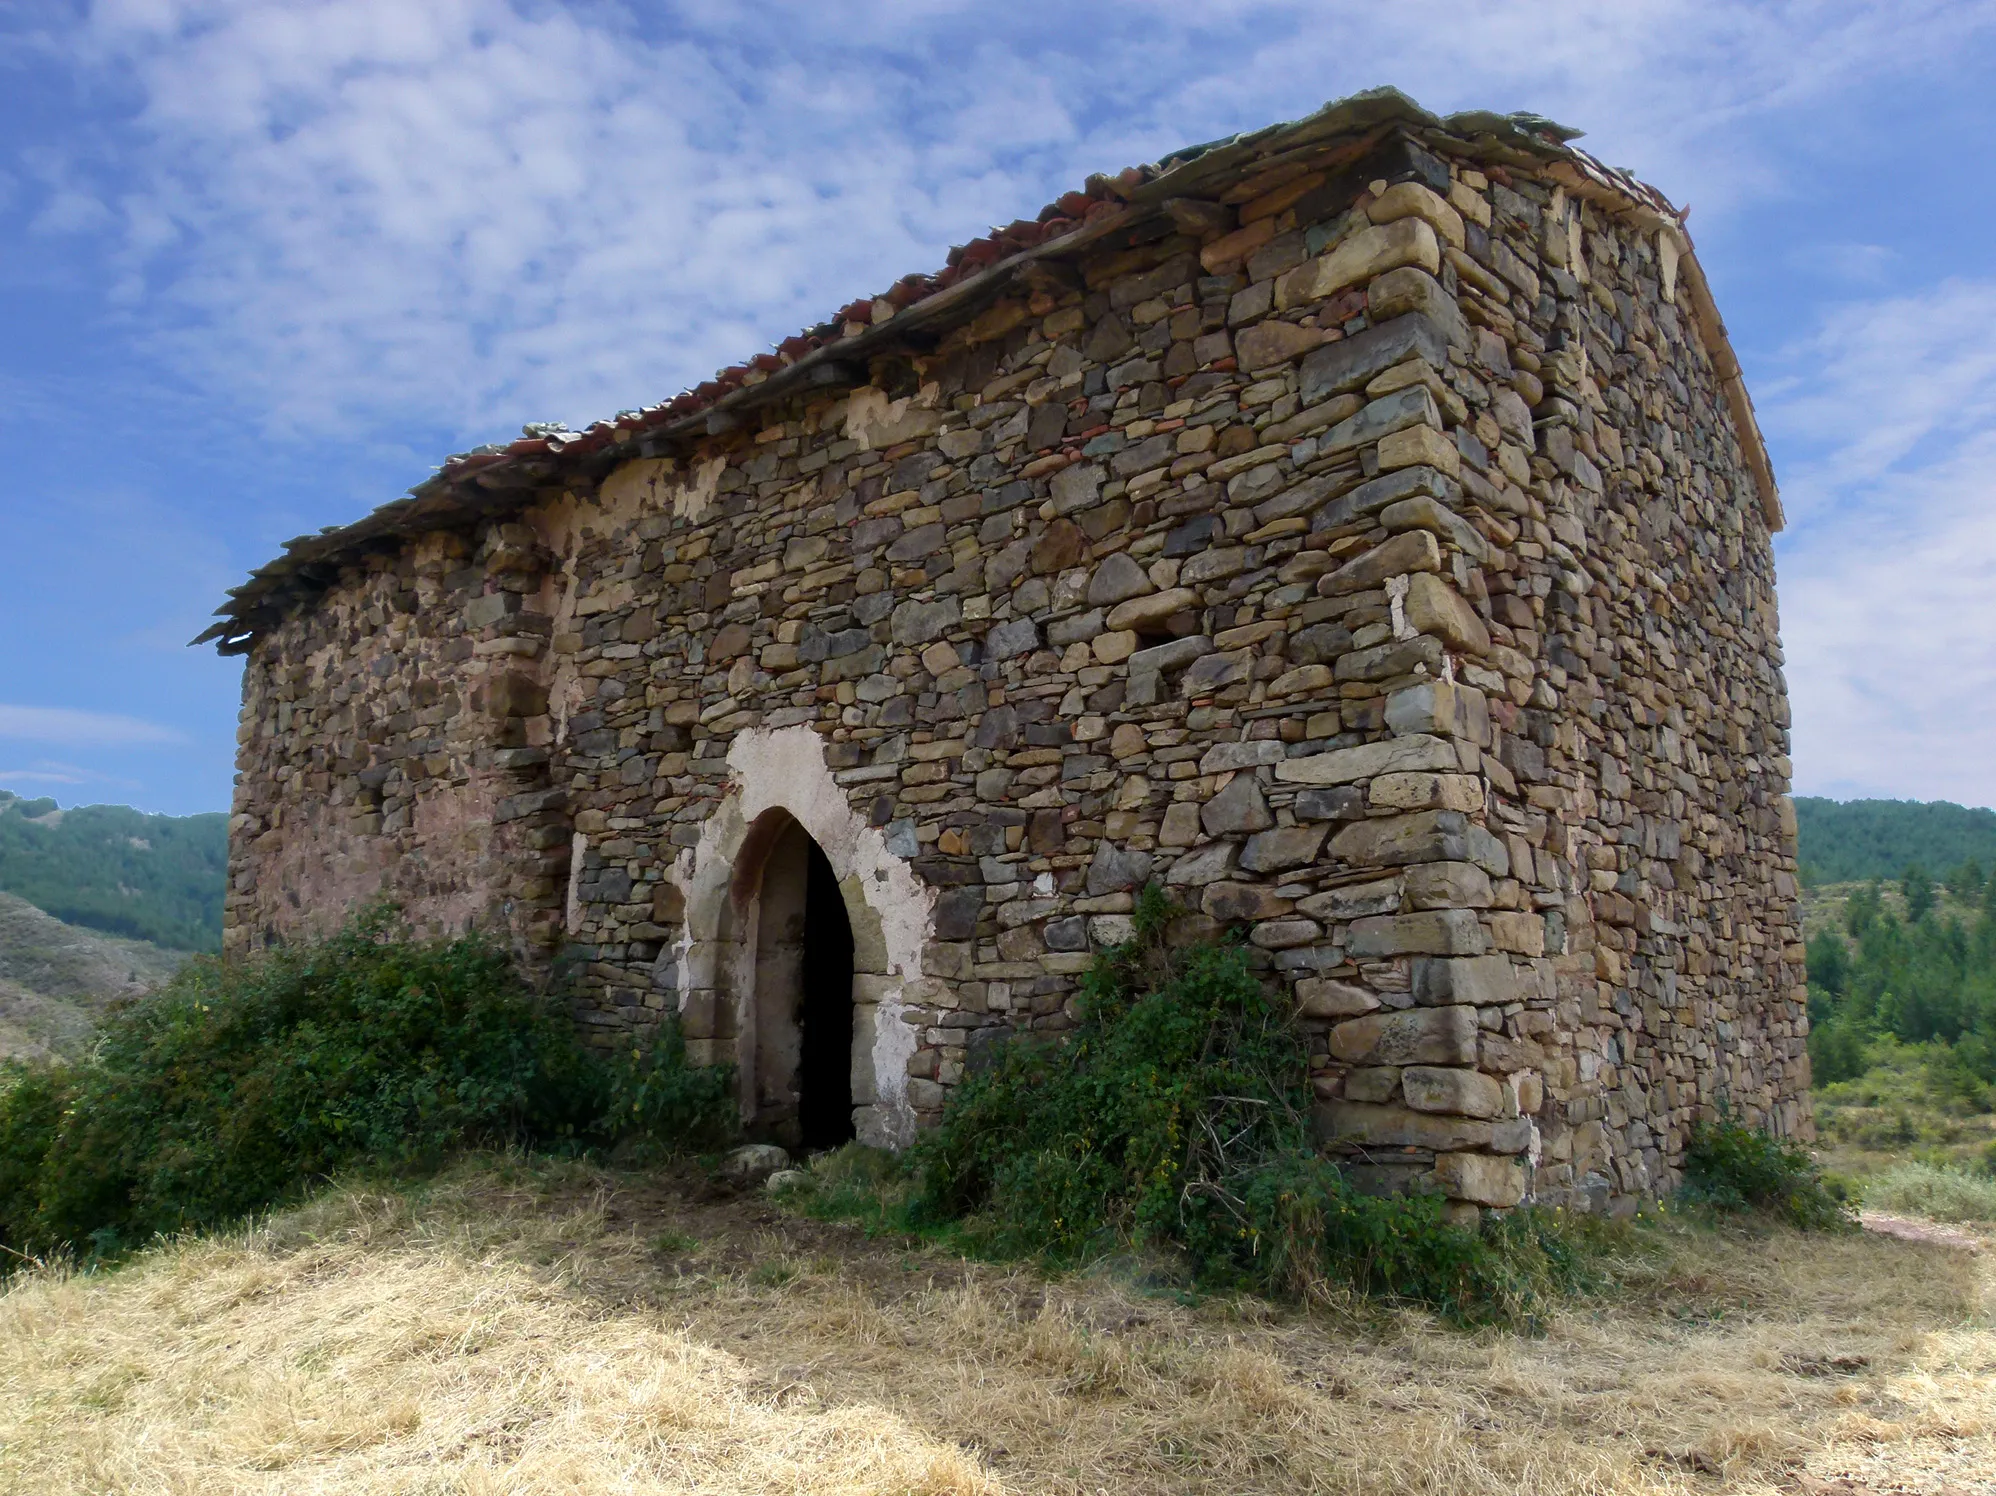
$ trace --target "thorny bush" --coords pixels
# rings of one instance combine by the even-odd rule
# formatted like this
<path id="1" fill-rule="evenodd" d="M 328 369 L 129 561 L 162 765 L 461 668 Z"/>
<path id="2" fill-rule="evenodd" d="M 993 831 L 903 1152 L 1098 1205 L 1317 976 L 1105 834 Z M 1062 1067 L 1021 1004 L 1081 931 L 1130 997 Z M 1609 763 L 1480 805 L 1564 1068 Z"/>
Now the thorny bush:
<path id="1" fill-rule="evenodd" d="M 913 1223 L 957 1222 L 963 1235 L 990 1249 L 1071 1264 L 1128 1243 L 1180 1253 L 1201 1283 L 1307 1296 L 1335 1283 L 1428 1304 L 1466 1319 L 1513 1318 L 1554 1289 L 1575 1283 L 1582 1270 L 1569 1227 L 1529 1211 L 1473 1227 L 1449 1223 L 1437 1196 L 1377 1197 L 1359 1193 L 1312 1144 L 1307 1054 L 1290 1014 L 1254 976 L 1243 947 L 1223 944 L 1172 949 L 1162 937 L 1172 909 L 1153 885 L 1137 903 L 1134 940 L 1102 955 L 1084 982 L 1076 1028 L 1061 1042 L 1012 1041 L 992 1066 L 959 1086 L 937 1131 L 917 1149 Z"/>
<path id="2" fill-rule="evenodd" d="M 639 1132 L 698 1142 L 722 1136 L 729 1120 L 727 1071 L 688 1072 L 676 1030 L 607 1063 L 580 1044 L 564 1006 L 526 988 L 505 951 L 478 935 L 434 942 L 410 939 L 391 908 L 378 905 L 332 936 L 231 960 L 196 958 L 161 991 L 113 1011 L 86 1061 L 0 1064 L 0 1242 L 15 1256 L 63 1250 L 104 1257 L 153 1237 L 235 1218 L 279 1202 L 338 1169 L 428 1167 L 459 1148 L 498 1144 L 579 1148 Z"/>
<path id="3" fill-rule="evenodd" d="M 1716 1121 L 1695 1127 L 1687 1150 L 1684 1185 L 1679 1193 L 1686 1203 L 1727 1214 L 1766 1212 L 1802 1230 L 1849 1230 L 1857 1225 L 1853 1208 L 1806 1150 L 1741 1124 L 1727 1113 Z"/>

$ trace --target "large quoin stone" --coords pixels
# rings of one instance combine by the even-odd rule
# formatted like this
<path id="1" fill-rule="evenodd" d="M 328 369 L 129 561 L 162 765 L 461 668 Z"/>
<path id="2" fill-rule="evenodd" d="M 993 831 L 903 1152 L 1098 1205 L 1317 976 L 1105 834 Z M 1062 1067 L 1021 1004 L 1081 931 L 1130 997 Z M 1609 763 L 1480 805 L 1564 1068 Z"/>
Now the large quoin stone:
<path id="1" fill-rule="evenodd" d="M 1452 648 L 1481 656 L 1490 653 L 1491 640 L 1487 627 L 1466 600 L 1437 575 L 1421 574 L 1411 578 L 1404 612 L 1409 626 L 1418 632 L 1439 636 Z"/>
<path id="2" fill-rule="evenodd" d="M 1331 856 L 1355 867 L 1382 867 L 1451 860 L 1474 860 L 1469 857 L 1469 825 L 1464 814 L 1454 811 L 1428 811 L 1373 818 L 1346 826 L 1335 835 L 1329 849 Z"/>
<path id="3" fill-rule="evenodd" d="M 1399 1091 L 1400 1071 L 1397 1067 L 1373 1067 L 1353 1070 L 1347 1074 L 1343 1089 L 1343 1099 L 1348 1102 L 1365 1103 L 1383 1103 L 1392 1101 Z"/>
<path id="4" fill-rule="evenodd" d="M 1488 706 L 1481 692 L 1458 683 L 1431 681 L 1404 688 L 1388 696 L 1384 715 L 1388 728 L 1398 734 L 1437 734 L 1477 745 L 1488 741 Z"/>
<path id="5" fill-rule="evenodd" d="M 1421 357 L 1437 367 L 1447 367 L 1449 344 L 1446 334 L 1430 320 L 1418 315 L 1406 315 L 1370 327 L 1353 336 L 1320 348 L 1305 358 L 1299 372 L 1299 395 L 1304 406 L 1315 407 L 1333 396 L 1357 390 L 1385 371 L 1411 357 Z"/>
<path id="6" fill-rule="evenodd" d="M 1378 446 L 1378 461 L 1381 472 L 1424 465 L 1453 477 L 1459 473 L 1460 455 L 1453 441 L 1435 428 L 1425 425 L 1411 425 L 1381 437 Z"/>
<path id="7" fill-rule="evenodd" d="M 1406 914 L 1370 916 L 1354 921 L 1347 934 L 1347 952 L 1356 958 L 1412 954 L 1479 955 L 1488 948 L 1488 937 L 1474 910 L 1461 909 L 1437 909 Z"/>
<path id="8" fill-rule="evenodd" d="M 1278 310 L 1329 297 L 1344 287 L 1361 283 L 1403 265 L 1415 265 L 1433 275 L 1440 269 L 1440 246 L 1432 226 L 1416 217 L 1368 228 L 1348 237 L 1326 254 L 1277 279 L 1275 298 Z"/>
<path id="9" fill-rule="evenodd" d="M 1370 804 L 1376 807 L 1405 810 L 1442 809 L 1472 812 L 1481 808 L 1484 801 L 1482 780 L 1470 775 L 1411 772 L 1379 775 L 1371 781 L 1368 797 Z"/>
<path id="10" fill-rule="evenodd" d="M 1465 248 L 1466 232 L 1462 215 L 1450 203 L 1424 184 L 1416 181 L 1405 181 L 1390 186 L 1367 206 L 1367 216 L 1376 224 L 1400 221 L 1412 216 L 1425 221 L 1445 244 L 1459 250 Z"/>
<path id="11" fill-rule="evenodd" d="M 1330 1031 L 1329 1046 L 1333 1057 L 1350 1064 L 1417 1064 L 1466 1066 L 1475 1064 L 1478 1029 L 1475 1009 L 1465 1006 L 1441 1008 L 1421 1008 L 1371 1014 L 1339 1024 Z"/>
<path id="12" fill-rule="evenodd" d="M 1440 499 L 1424 494 L 1416 494 L 1387 505 L 1379 512 L 1379 523 L 1391 533 L 1424 528 L 1464 554 L 1470 561 L 1479 563 L 1488 558 L 1489 546 L 1477 530 Z M 1409 428 L 1409 432 L 1396 433 L 1394 440 L 1424 428 Z M 1435 455 L 1427 452 L 1411 454 L 1423 457 Z"/>
<path id="13" fill-rule="evenodd" d="M 1377 1104 L 1346 1099 L 1318 1109 L 1315 1115 L 1317 1129 L 1326 1141 L 1350 1143 L 1365 1147 L 1408 1147 L 1437 1150 L 1491 1147 L 1493 1128 L 1489 1121 L 1421 1112 L 1402 1105 Z"/>
<path id="14" fill-rule="evenodd" d="M 1511 960 L 1503 954 L 1488 954 L 1465 958 L 1424 960 L 1413 963 L 1413 993 L 1418 1003 L 1430 1005 L 1501 1005 L 1518 1001 L 1521 995 L 1518 979 Z"/>
<path id="15" fill-rule="evenodd" d="M 1482 1118 L 1494 1118 L 1503 1110 L 1504 1090 L 1497 1080 L 1474 1069 L 1409 1065 L 1403 1072 L 1402 1081 L 1407 1104 L 1414 1109 L 1434 1113 L 1447 1113 Z"/>
<path id="16" fill-rule="evenodd" d="M 1317 593 L 1327 597 L 1367 590 L 1381 585 L 1387 578 L 1408 573 L 1438 571 L 1441 565 L 1440 551 L 1434 536 L 1425 530 L 1413 530 L 1396 535 L 1318 580 Z"/>
<path id="17" fill-rule="evenodd" d="M 1506 1208 L 1520 1204 L 1525 1194 L 1525 1169 L 1519 1159 L 1463 1152 L 1440 1154 L 1435 1161 L 1435 1181 L 1441 1192 L 1451 1198 L 1493 1207 Z"/>
<path id="18" fill-rule="evenodd" d="M 1466 349 L 1472 341 L 1469 326 L 1456 302 L 1432 275 L 1413 265 L 1388 272 L 1374 280 L 1368 289 L 1368 317 L 1381 323 L 1408 313 L 1418 313 L 1431 321 L 1452 346 Z"/>
<path id="19" fill-rule="evenodd" d="M 1314 755 L 1284 759 L 1276 765 L 1276 777 L 1281 782 L 1312 786 L 1323 786 L 1351 783 L 1383 774 L 1407 772 L 1455 772 L 1462 767 L 1453 745 L 1437 737 L 1416 735 L 1388 739 Z"/>
<path id="20" fill-rule="evenodd" d="M 1270 920 L 1290 912 L 1293 907 L 1292 901 L 1278 896 L 1273 889 L 1265 885 L 1229 882 L 1217 882 L 1207 885 L 1201 901 L 1201 908 L 1204 913 L 1221 922 Z"/>
<path id="21" fill-rule="evenodd" d="M 1493 901 L 1493 891 L 1489 875 L 1475 864 L 1464 861 L 1449 861 L 1410 867 L 1403 878 L 1408 905 L 1415 909 L 1458 908 L 1487 908 Z"/>
<path id="22" fill-rule="evenodd" d="M 1400 909 L 1402 901 L 1402 885 L 1399 879 L 1387 878 L 1343 886 L 1306 897 L 1298 902 L 1299 909 L 1313 917 L 1330 920 L 1344 920 L 1393 912 Z"/>
<path id="23" fill-rule="evenodd" d="M 1319 346 L 1324 340 L 1324 332 L 1283 321 L 1267 320 L 1244 330 L 1235 340 L 1236 354 L 1243 371 L 1254 371 L 1289 361 Z"/>
<path id="24" fill-rule="evenodd" d="M 1296 983 L 1297 1011 L 1304 1016 L 1315 1018 L 1340 1018 L 1360 1016 L 1377 1010 L 1381 1005 L 1381 999 L 1368 989 L 1350 983 L 1329 978 L 1307 978 Z"/>

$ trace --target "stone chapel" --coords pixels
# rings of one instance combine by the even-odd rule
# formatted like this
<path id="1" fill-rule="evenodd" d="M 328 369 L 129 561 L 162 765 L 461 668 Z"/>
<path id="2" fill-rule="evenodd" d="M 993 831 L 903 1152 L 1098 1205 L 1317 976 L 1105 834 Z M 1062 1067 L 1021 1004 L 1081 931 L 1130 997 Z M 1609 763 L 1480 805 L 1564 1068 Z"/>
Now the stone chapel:
<path id="1" fill-rule="evenodd" d="M 1772 538 L 1783 512 L 1737 361 L 1676 209 L 1536 115 L 1430 114 L 1391 89 L 1088 183 L 685 394 L 575 431 L 551 426 L 449 459 L 433 478 L 353 524 L 296 540 L 233 593 L 205 638 L 246 659 L 226 922 L 231 950 L 337 924 L 356 902 L 389 893 L 423 930 L 489 929 L 570 999 L 589 1034 L 608 1044 L 676 1013 L 696 1060 L 737 1065 L 744 1119 L 793 1145 L 905 1144 L 994 1040 L 1062 1028 L 1091 953 L 1126 937 L 1137 891 L 1156 881 L 1179 906 L 1174 940 L 1240 932 L 1307 1028 L 1322 1143 L 1375 1188 L 1433 1188 L 1466 1205 L 1612 1208 L 1671 1187 L 1692 1123 L 1720 1108 L 1789 1136 L 1809 1136 L 1807 1026 Z"/>

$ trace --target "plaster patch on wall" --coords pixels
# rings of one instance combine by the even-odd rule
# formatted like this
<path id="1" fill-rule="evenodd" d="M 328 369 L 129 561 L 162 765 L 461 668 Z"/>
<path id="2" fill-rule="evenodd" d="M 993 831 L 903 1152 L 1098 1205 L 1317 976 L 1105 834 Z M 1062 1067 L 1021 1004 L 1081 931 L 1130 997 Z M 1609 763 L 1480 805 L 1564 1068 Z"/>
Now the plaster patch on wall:
<path id="1" fill-rule="evenodd" d="M 945 413 L 934 408 L 941 392 L 937 383 L 923 384 L 918 394 L 891 401 L 883 390 L 869 386 L 855 389 L 848 398 L 845 415 L 845 435 L 858 444 L 860 451 L 874 451 L 933 434 L 940 429 Z"/>
<path id="2" fill-rule="evenodd" d="M 576 831 L 571 838 L 571 856 L 567 888 L 565 925 L 568 933 L 572 935 L 578 932 L 581 926 L 582 908 L 580 890 L 589 840 L 584 832 Z"/>
<path id="3" fill-rule="evenodd" d="M 672 493 L 672 504 L 676 517 L 696 523 L 703 515 L 718 490 L 719 481 L 727 466 L 727 457 L 717 456 L 697 464 L 689 480 L 679 485 Z"/>
<path id="4" fill-rule="evenodd" d="M 625 463 L 613 470 L 601 483 L 599 491 L 603 503 L 610 508 L 629 504 L 639 507 L 664 507 L 679 485 L 673 481 L 677 471 L 677 462 L 670 458 L 640 458 Z"/>

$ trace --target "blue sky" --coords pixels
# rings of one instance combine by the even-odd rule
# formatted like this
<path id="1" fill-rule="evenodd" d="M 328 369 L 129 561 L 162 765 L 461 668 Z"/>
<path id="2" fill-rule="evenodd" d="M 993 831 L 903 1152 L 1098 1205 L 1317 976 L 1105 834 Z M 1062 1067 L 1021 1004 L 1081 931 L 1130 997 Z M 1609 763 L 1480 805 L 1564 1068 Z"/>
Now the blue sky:
<path id="1" fill-rule="evenodd" d="M 98 5 L 27 0 L 0 8 L 0 789 L 184 813 L 228 806 L 240 662 L 184 648 L 227 588 L 294 534 L 349 520 L 424 477 L 443 455 L 551 418 L 575 424 L 672 394 L 1043 202 L 1086 177 L 1390 82 L 1434 109 L 1531 109 L 1587 131 L 1585 145 L 1691 205 L 1690 228 L 1748 373 L 1791 516 L 1778 550 L 1798 793 L 1996 800 L 1996 3 L 1427 3 L 977 4 L 943 0 L 567 5 L 516 0 L 112 0 Z"/>

